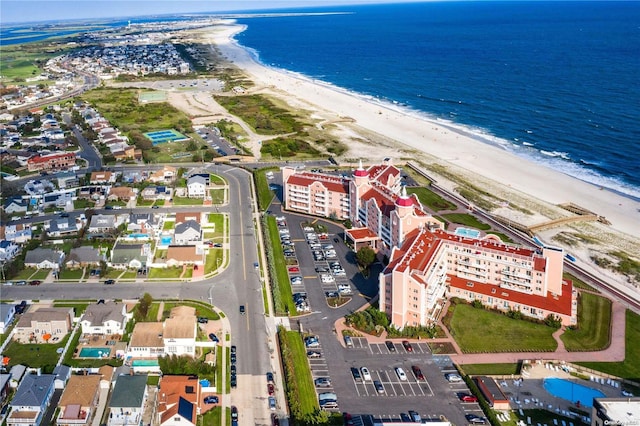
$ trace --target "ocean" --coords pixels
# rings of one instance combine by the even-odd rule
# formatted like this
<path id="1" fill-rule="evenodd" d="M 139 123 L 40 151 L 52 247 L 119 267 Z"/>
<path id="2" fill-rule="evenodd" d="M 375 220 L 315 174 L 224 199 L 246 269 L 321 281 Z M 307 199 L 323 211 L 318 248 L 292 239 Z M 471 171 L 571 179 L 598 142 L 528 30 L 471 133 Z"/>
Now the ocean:
<path id="1" fill-rule="evenodd" d="M 264 65 L 284 69 L 323 81 L 396 108 L 438 120 L 489 144 L 497 145 L 523 158 L 544 164 L 577 178 L 640 200 L 640 114 L 640 2 L 484 2 L 440 2 L 347 6 L 306 9 L 309 15 L 247 18 L 238 19 L 248 29 L 236 37 L 240 44 L 251 50 Z M 345 12 L 341 14 L 326 14 L 322 12 Z"/>

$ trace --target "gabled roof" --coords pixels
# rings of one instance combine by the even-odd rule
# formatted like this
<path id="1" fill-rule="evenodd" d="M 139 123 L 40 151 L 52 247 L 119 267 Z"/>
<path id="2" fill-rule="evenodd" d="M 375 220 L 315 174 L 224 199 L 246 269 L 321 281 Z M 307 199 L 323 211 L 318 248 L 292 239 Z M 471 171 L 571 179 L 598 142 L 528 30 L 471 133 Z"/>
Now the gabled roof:
<path id="1" fill-rule="evenodd" d="M 34 311 L 30 311 L 23 314 L 16 325 L 16 327 L 31 327 L 33 322 L 44 323 L 54 321 L 66 321 L 71 322 L 73 315 L 73 308 L 65 308 L 61 307 L 59 308 L 54 307 L 50 308 L 40 308 Z"/>
<path id="2" fill-rule="evenodd" d="M 197 377 L 177 375 L 176 376 L 166 375 L 161 378 L 159 385 L 160 390 L 157 397 L 158 409 L 161 413 L 161 424 L 170 419 L 177 414 L 183 417 L 193 423 L 195 420 L 195 405 L 198 401 L 199 389 L 200 385 Z"/>
<path id="3" fill-rule="evenodd" d="M 58 263 L 61 261 L 63 254 L 55 251 L 51 249 L 41 248 L 37 248 L 27 252 L 25 258 L 25 264 L 38 264 L 44 261 L 49 261 L 53 263 Z"/>
<path id="4" fill-rule="evenodd" d="M 93 263 L 101 261 L 102 257 L 99 250 L 89 246 L 80 246 L 82 247 L 72 248 L 69 254 L 66 259 L 66 262 L 75 261 L 81 263 Z"/>
<path id="5" fill-rule="evenodd" d="M 135 324 L 130 340 L 129 346 L 139 348 L 156 348 L 164 346 L 163 335 L 163 323 L 159 322 L 139 322 Z"/>
<path id="6" fill-rule="evenodd" d="M 132 260 L 143 260 L 142 249 L 144 244 L 123 244 L 119 243 L 113 248 L 112 255 L 112 263 L 117 264 L 121 264 L 128 263 Z"/>
<path id="7" fill-rule="evenodd" d="M 143 375 L 124 375 L 118 376 L 116 383 L 111 396 L 109 407 L 116 408 L 141 407 L 144 401 L 147 381 L 147 374 Z"/>
<path id="8" fill-rule="evenodd" d="M 187 262 L 194 262 L 202 259 L 202 254 L 198 254 L 196 246 L 185 246 L 169 245 L 166 256 L 166 260 L 171 260 Z"/>
<path id="9" fill-rule="evenodd" d="M 197 222 L 193 220 L 188 220 L 175 226 L 175 230 L 174 232 L 176 235 L 185 233 L 187 230 L 192 229 L 199 233 L 201 230 L 200 224 Z"/>
<path id="10" fill-rule="evenodd" d="M 207 179 L 204 177 L 200 175 L 195 175 L 188 178 L 187 185 L 189 186 L 193 184 L 201 184 L 206 186 L 207 182 Z"/>
<path id="11" fill-rule="evenodd" d="M 125 316 L 123 313 L 123 305 L 111 301 L 103 304 L 92 304 L 88 305 L 80 321 L 85 322 L 92 326 L 102 326 L 108 321 L 116 321 L 122 323 L 125 321 Z"/>
<path id="12" fill-rule="evenodd" d="M 72 375 L 66 385 L 58 405 L 62 407 L 65 406 L 75 404 L 79 405 L 83 407 L 91 406 L 99 389 L 101 379 L 101 375 Z"/>
<path id="13" fill-rule="evenodd" d="M 43 405 L 53 387 L 56 376 L 51 374 L 36 375 L 34 374 L 28 374 L 23 377 L 11 402 L 12 407 L 13 406 L 39 407 Z"/>
<path id="14" fill-rule="evenodd" d="M 195 222 L 200 223 L 201 219 L 201 213 L 199 212 L 177 212 L 175 215 L 175 222 L 176 224 L 183 223 L 190 220 L 197 221 Z"/>
<path id="15" fill-rule="evenodd" d="M 303 172 L 301 173 L 295 173 L 289 177 L 286 183 L 290 185 L 295 185 L 304 187 L 308 187 L 315 183 L 318 183 L 324 186 L 329 191 L 337 193 L 349 194 L 349 189 L 348 184 L 349 180 L 338 176 L 326 174 Z"/>
<path id="16" fill-rule="evenodd" d="M 105 215 L 99 214 L 91 216 L 90 228 L 115 228 L 115 217 L 110 215 Z"/>

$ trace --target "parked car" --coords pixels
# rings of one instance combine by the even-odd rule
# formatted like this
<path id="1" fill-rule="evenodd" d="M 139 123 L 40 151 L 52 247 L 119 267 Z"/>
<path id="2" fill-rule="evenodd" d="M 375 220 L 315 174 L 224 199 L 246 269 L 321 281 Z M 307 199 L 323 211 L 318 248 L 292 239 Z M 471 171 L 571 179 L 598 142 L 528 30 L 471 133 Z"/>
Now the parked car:
<path id="1" fill-rule="evenodd" d="M 270 395 L 274 395 L 275 391 L 275 386 L 273 384 L 269 383 L 267 386 L 269 396 Z"/>
<path id="2" fill-rule="evenodd" d="M 353 347 L 353 342 L 351 337 L 347 335 L 344 335 L 344 340 L 347 347 Z"/>
<path id="3" fill-rule="evenodd" d="M 314 380 L 315 387 L 331 387 L 331 381 L 329 378 L 325 377 L 320 377 Z"/>
<path id="4" fill-rule="evenodd" d="M 396 352 L 396 350 L 395 346 L 392 341 L 385 341 L 385 344 L 387 348 L 390 352 Z"/>
<path id="5" fill-rule="evenodd" d="M 218 396 L 208 396 L 204 398 L 204 403 L 207 404 L 217 404 L 219 403 L 219 399 Z"/>
<path id="6" fill-rule="evenodd" d="M 231 375 L 230 382 L 231 389 L 232 388 L 236 388 L 237 386 L 237 380 L 236 375 Z"/>
<path id="7" fill-rule="evenodd" d="M 246 311 L 245 309 L 245 305 L 240 305 L 239 310 L 240 314 L 243 315 L 244 315 Z"/>
<path id="8" fill-rule="evenodd" d="M 406 381 L 407 379 L 407 377 L 405 372 L 402 367 L 398 367 L 394 369 L 398 377 L 401 381 Z"/>
<path id="9" fill-rule="evenodd" d="M 425 379 L 425 378 L 420 368 L 419 367 L 414 365 L 414 366 L 411 367 L 416 380 L 420 381 L 424 381 Z"/>
<path id="10" fill-rule="evenodd" d="M 109 280 L 105 280 L 104 283 L 106 285 L 111 285 L 115 284 L 115 280 L 111 279 L 107 279 Z"/>
<path id="11" fill-rule="evenodd" d="M 483 417 L 473 414 L 468 414 L 464 416 L 468 422 L 472 424 L 487 424 L 487 419 Z"/>
<path id="12" fill-rule="evenodd" d="M 311 359 L 315 358 L 319 358 L 323 356 L 322 355 L 321 352 L 317 351 L 308 351 L 307 353 L 307 357 Z"/>
<path id="13" fill-rule="evenodd" d="M 410 342 L 406 340 L 402 341 L 403 348 L 408 352 L 413 352 L 413 348 Z"/>
<path id="14" fill-rule="evenodd" d="M 362 377 L 364 381 L 371 381 L 372 379 L 371 375 L 367 367 L 361 367 L 360 372 L 361 370 Z"/>
<path id="15" fill-rule="evenodd" d="M 20 281 L 16 281 L 15 284 L 17 286 L 23 286 L 27 284 L 28 283 L 24 280 L 18 280 Z"/>
<path id="16" fill-rule="evenodd" d="M 445 377 L 448 381 L 453 383 L 460 382 L 462 381 L 462 377 L 460 375 L 453 373 L 448 373 L 450 374 L 446 374 Z"/>
<path id="17" fill-rule="evenodd" d="M 205 324 L 209 323 L 208 322 L 208 318 L 204 317 L 198 317 L 198 323 Z"/>
<path id="18" fill-rule="evenodd" d="M 238 421 L 239 417 L 237 408 L 234 406 L 232 406 L 231 409 L 231 422 L 232 426 L 238 426 Z"/>
<path id="19" fill-rule="evenodd" d="M 230 356 L 230 360 L 232 365 L 235 365 L 237 361 L 237 357 L 236 353 L 231 353 Z"/>
<path id="20" fill-rule="evenodd" d="M 475 396 L 470 394 L 464 393 L 462 393 L 458 395 L 459 399 L 463 402 L 478 402 L 478 398 Z"/>
<path id="21" fill-rule="evenodd" d="M 267 372 L 266 374 L 267 382 L 273 384 L 274 384 L 274 376 L 272 372 Z"/>
<path id="22" fill-rule="evenodd" d="M 291 266 L 287 268 L 290 273 L 298 273 L 300 272 L 300 268 L 296 266 Z"/>
<path id="23" fill-rule="evenodd" d="M 219 341 L 219 340 L 215 334 L 214 333 L 210 333 L 208 336 L 211 341 L 218 343 Z"/>
<path id="24" fill-rule="evenodd" d="M 385 392 L 384 387 L 380 381 L 376 380 L 373 383 L 375 388 L 378 393 L 383 393 Z"/>
<path id="25" fill-rule="evenodd" d="M 231 354 L 236 354 L 237 351 L 237 347 L 234 345 L 232 345 L 231 348 Z"/>
<path id="26" fill-rule="evenodd" d="M 272 413 L 271 420 L 272 418 L 272 426 L 279 426 L 280 424 L 279 419 L 275 413 Z"/>
<path id="27" fill-rule="evenodd" d="M 406 423 L 413 422 L 411 419 L 411 418 L 408 413 L 402 412 L 401 411 L 400 416 L 401 422 Z"/>
<path id="28" fill-rule="evenodd" d="M 413 422 L 421 423 L 422 421 L 422 419 L 419 413 L 413 410 L 409 410 L 408 412 L 410 417 Z"/>
<path id="29" fill-rule="evenodd" d="M 352 367 L 351 370 L 352 375 L 354 380 L 357 381 L 362 381 L 362 377 L 359 369 L 354 367 Z"/>
<path id="30" fill-rule="evenodd" d="M 275 411 L 276 409 L 276 401 L 275 397 L 271 396 L 268 397 L 268 402 L 270 410 Z"/>
<path id="31" fill-rule="evenodd" d="M 29 285 L 36 286 L 40 285 L 41 283 L 41 281 L 39 280 L 33 280 L 29 282 Z"/>

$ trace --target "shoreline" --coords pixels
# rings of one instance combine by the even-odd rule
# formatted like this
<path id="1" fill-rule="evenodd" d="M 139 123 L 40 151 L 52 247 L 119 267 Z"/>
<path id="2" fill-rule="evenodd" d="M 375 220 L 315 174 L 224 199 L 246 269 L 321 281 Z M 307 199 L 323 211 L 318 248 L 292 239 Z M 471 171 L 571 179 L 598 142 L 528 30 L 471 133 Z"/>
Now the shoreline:
<path id="1" fill-rule="evenodd" d="M 289 96 L 296 105 L 301 103 L 314 112 L 329 114 L 335 119 L 346 117 L 354 119 L 357 126 L 396 142 L 405 148 L 404 156 L 410 156 L 412 150 L 425 154 L 427 162 L 436 162 L 459 171 L 491 180 L 507 189 L 516 191 L 539 201 L 554 205 L 571 202 L 605 217 L 612 223 L 611 228 L 634 237 L 640 236 L 640 202 L 631 196 L 605 189 L 517 155 L 498 145 L 482 141 L 451 123 L 410 114 L 375 98 L 371 98 L 328 83 L 312 79 L 293 71 L 272 68 L 256 61 L 254 52 L 238 44 L 233 36 L 245 30 L 246 26 L 231 20 L 214 27 L 209 35 L 210 41 L 218 47 L 224 57 L 253 78 L 256 84 Z"/>

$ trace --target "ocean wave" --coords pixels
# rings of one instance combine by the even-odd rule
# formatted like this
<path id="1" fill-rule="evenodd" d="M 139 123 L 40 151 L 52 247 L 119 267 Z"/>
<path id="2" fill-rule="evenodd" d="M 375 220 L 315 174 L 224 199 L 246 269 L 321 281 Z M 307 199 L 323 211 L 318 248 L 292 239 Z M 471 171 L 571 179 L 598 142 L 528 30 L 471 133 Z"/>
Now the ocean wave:
<path id="1" fill-rule="evenodd" d="M 539 152 L 544 155 L 546 156 L 553 157 L 559 157 L 568 160 L 570 159 L 569 154 L 565 152 L 556 151 L 552 151 L 540 150 Z"/>

